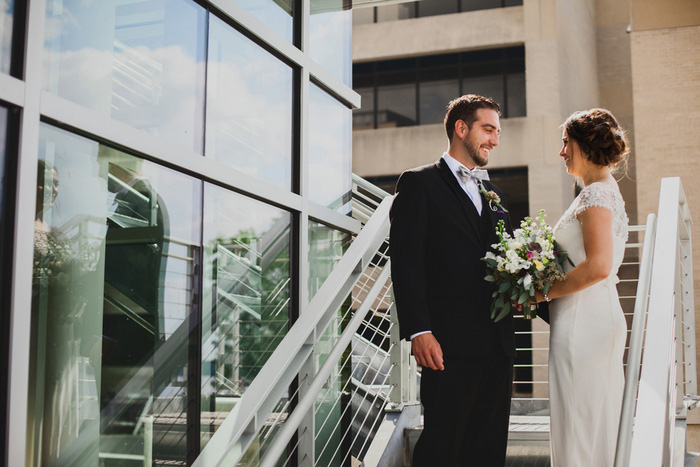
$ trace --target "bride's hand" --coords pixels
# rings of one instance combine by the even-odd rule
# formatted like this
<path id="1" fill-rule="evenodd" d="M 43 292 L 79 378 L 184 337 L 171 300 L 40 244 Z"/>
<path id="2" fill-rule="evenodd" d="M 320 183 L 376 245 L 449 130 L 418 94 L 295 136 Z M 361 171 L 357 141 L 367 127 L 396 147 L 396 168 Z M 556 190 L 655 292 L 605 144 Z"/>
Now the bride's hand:
<path id="1" fill-rule="evenodd" d="M 539 303 L 545 301 L 544 295 L 541 291 L 537 291 L 536 289 L 535 293 L 534 300 L 535 303 Z"/>

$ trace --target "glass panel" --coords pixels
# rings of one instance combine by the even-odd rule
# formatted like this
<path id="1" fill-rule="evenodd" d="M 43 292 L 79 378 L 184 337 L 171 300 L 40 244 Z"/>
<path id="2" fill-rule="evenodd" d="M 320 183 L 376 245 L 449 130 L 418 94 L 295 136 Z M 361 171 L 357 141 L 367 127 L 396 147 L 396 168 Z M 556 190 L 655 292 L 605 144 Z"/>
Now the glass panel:
<path id="1" fill-rule="evenodd" d="M 456 13 L 458 12 L 459 4 L 459 0 L 431 0 L 427 1 L 422 1 L 418 2 L 418 16 L 423 17 L 447 14 Z"/>
<path id="2" fill-rule="evenodd" d="M 83 466 L 124 464 L 129 457 L 139 464 L 184 463 L 187 456 L 188 348 L 199 254 L 201 182 L 87 139 L 41 124 L 33 280 L 30 418 L 33 441 L 33 464 Z"/>
<path id="3" fill-rule="evenodd" d="M 291 190 L 292 148 L 292 104 L 293 82 L 292 69 L 268 53 L 219 19 L 211 15 L 207 80 L 207 108 L 206 155 L 248 174 L 259 178 L 287 190 Z"/>
<path id="4" fill-rule="evenodd" d="M 69 1 L 48 1 L 45 34 L 45 67 L 44 87 L 50 92 L 88 108 L 145 131 L 166 141 L 202 154 L 205 39 L 205 10 L 193 2 L 182 0 L 105 0 L 97 2 Z"/>
<path id="5" fill-rule="evenodd" d="M 293 33 L 293 14 L 294 0 L 234 0 L 238 4 L 251 14 L 286 40 L 292 43 Z"/>
<path id="6" fill-rule="evenodd" d="M 526 92 L 525 73 L 513 73 L 507 75 L 507 118 L 526 116 Z"/>
<path id="7" fill-rule="evenodd" d="M 421 69 L 419 73 L 419 121 L 421 125 L 425 124 L 442 123 L 445 115 L 447 103 L 459 95 L 459 87 L 458 70 L 456 66 L 446 67 L 427 67 L 424 59 L 421 63 Z"/>
<path id="8" fill-rule="evenodd" d="M 461 0 L 461 5 L 462 11 L 472 11 L 488 9 L 498 8 L 502 7 L 502 0 Z"/>
<path id="9" fill-rule="evenodd" d="M 203 310 L 202 339 L 202 446 L 209 440 L 227 413 L 234 407 L 288 330 L 290 319 L 291 268 L 290 261 L 290 237 L 291 215 L 287 212 L 229 191 L 206 184 L 204 200 L 205 290 Z M 273 418 L 279 418 L 281 413 L 273 413 Z"/>
<path id="10" fill-rule="evenodd" d="M 372 7 L 368 7 L 364 8 L 352 8 L 352 19 L 353 25 L 357 25 L 374 23 L 374 13 L 375 9 Z"/>
<path id="11" fill-rule="evenodd" d="M 347 423 L 350 399 L 343 390 L 350 373 L 349 357 L 339 362 L 335 373 L 317 396 L 315 405 L 316 431 L 315 440 L 316 460 L 315 465 L 342 467 L 344 455 L 337 451 L 349 450 L 351 441 L 348 434 L 344 439 L 343 434 L 349 427 Z M 313 298 L 351 243 L 351 235 L 312 221 L 309 224 L 309 299 Z M 328 355 L 336 343 L 345 323 L 343 319 L 349 308 L 349 300 L 341 308 L 319 340 L 316 349 L 320 366 Z"/>
<path id="12" fill-rule="evenodd" d="M 378 109 L 377 124 L 378 128 L 407 126 L 416 124 L 416 86 L 414 82 L 409 84 L 403 84 L 380 86 L 377 90 Z"/>
<path id="13" fill-rule="evenodd" d="M 0 4 L 0 73 L 9 74 L 10 70 L 12 46 L 13 26 L 14 20 L 13 20 L 15 4 L 14 0 L 3 0 Z"/>
<path id="14" fill-rule="evenodd" d="M 308 192 L 310 200 L 346 214 L 351 211 L 352 174 L 351 170 L 352 160 L 352 115 L 351 110 L 313 84 L 311 88 L 309 99 L 309 178 Z"/>
<path id="15" fill-rule="evenodd" d="M 462 81 L 462 94 L 478 94 L 483 96 L 492 98 L 503 107 L 504 103 L 503 99 L 504 95 L 504 79 L 503 75 L 489 75 L 485 76 L 464 77 Z"/>
<path id="16" fill-rule="evenodd" d="M 395 20 L 408 19 L 416 17 L 416 2 L 408 2 L 406 3 L 394 4 L 377 7 L 377 22 L 391 21 Z"/>
<path id="17" fill-rule="evenodd" d="M 351 75 L 352 67 L 352 11 L 344 6 L 348 0 L 311 0 L 310 35 L 310 55 L 312 59 L 321 65 L 345 84 L 350 86 L 352 81 Z"/>
<path id="18" fill-rule="evenodd" d="M 9 279 L 11 272 L 9 267 L 11 255 L 13 222 L 10 221 L 13 210 L 8 210 L 4 203 L 14 199 L 13 192 L 14 185 L 8 176 L 8 168 L 6 163 L 16 158 L 15 150 L 7 148 L 8 133 L 15 131 L 8 126 L 9 112 L 7 108 L 0 106 L 0 401 L 0 431 L 7 434 L 8 368 L 9 344 L 10 340 L 9 289 L 12 283 Z M 0 459 L 5 459 L 6 451 L 6 439 L 0 440 Z M 13 156 L 7 157 L 10 153 Z"/>
<path id="19" fill-rule="evenodd" d="M 309 301 L 313 298 L 327 278 L 350 244 L 352 239 L 350 235 L 344 232 L 339 231 L 317 222 L 309 221 L 309 282 L 308 286 L 309 296 Z"/>

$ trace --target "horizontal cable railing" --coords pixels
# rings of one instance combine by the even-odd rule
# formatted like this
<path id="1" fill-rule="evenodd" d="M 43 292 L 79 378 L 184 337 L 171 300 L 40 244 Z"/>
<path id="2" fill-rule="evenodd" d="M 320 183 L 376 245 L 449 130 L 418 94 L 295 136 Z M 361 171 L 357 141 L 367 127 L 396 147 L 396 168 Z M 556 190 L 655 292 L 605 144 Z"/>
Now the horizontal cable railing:
<path id="1" fill-rule="evenodd" d="M 639 380 L 635 377 L 636 361 L 628 367 L 628 383 L 633 386 L 626 388 L 616 466 L 661 466 L 684 465 L 684 443 L 675 443 L 676 424 L 679 419 L 683 424 L 688 405 L 692 405 L 697 392 L 696 371 L 694 307 L 691 239 L 690 232 L 691 220 L 684 192 L 679 178 L 665 178 L 661 183 L 657 225 L 653 241 L 652 263 L 643 354 Z M 633 335 L 635 341 L 634 354 L 641 352 L 637 347 L 641 341 L 641 324 L 635 323 Z M 630 414 L 635 408 L 633 425 Z"/>

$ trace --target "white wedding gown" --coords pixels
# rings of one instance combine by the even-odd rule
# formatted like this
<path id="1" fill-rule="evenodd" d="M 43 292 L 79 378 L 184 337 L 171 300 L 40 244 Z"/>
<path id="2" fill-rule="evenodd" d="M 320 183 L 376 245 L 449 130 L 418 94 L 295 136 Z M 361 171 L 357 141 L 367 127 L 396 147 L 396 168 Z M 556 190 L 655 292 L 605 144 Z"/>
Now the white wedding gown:
<path id="1" fill-rule="evenodd" d="M 604 280 L 576 293 L 556 299 L 550 303 L 550 334 L 549 375 L 551 460 L 553 467 L 604 467 L 613 465 L 624 386 L 623 358 L 627 327 L 616 289 L 618 268 L 623 260 L 628 221 L 623 200 L 616 185 L 598 182 L 585 187 L 554 227 L 556 241 L 576 265 L 586 259 L 581 226 L 576 216 L 592 206 L 605 208 L 613 212 L 613 263 L 610 275 Z M 566 270 L 573 269 L 568 264 Z"/>

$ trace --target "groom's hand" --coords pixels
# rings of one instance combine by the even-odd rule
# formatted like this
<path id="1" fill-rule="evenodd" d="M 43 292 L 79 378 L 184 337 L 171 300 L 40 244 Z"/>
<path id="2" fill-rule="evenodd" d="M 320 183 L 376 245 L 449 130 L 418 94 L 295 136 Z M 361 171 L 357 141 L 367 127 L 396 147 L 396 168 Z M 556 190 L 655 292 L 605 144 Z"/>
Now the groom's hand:
<path id="1" fill-rule="evenodd" d="M 411 340 L 412 352 L 418 364 L 424 367 L 430 368 L 434 370 L 444 370 L 443 357 L 443 353 L 440 345 L 432 333 L 427 333 L 416 336 Z"/>

